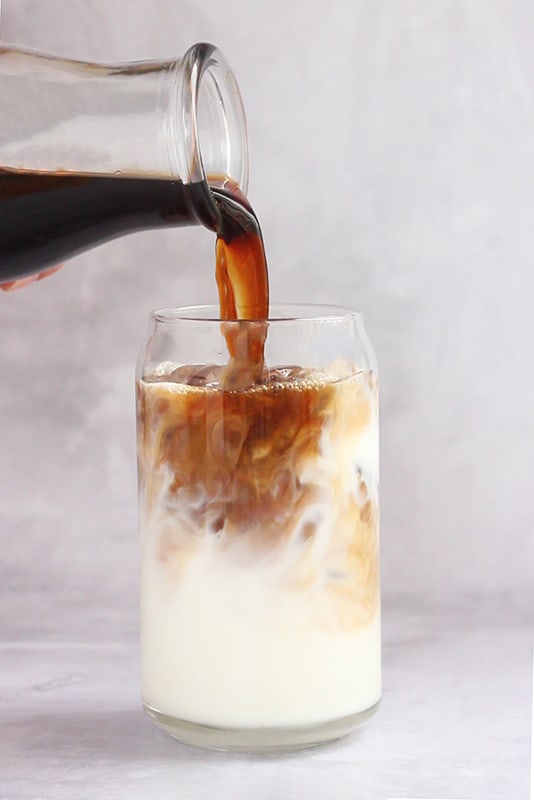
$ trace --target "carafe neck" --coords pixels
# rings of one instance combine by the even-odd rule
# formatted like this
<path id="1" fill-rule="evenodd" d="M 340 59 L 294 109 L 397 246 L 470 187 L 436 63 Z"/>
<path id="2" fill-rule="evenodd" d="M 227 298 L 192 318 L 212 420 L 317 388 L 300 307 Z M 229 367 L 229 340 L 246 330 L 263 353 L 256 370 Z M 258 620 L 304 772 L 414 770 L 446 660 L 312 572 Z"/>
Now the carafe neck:
<path id="1" fill-rule="evenodd" d="M 248 152 L 245 116 L 237 82 L 222 54 L 212 44 L 196 44 L 179 60 L 144 62 L 109 65 L 83 63 L 0 45 L 0 106 L 3 120 L 0 129 L 0 166 L 16 170 L 161 177 L 188 183 L 206 183 L 209 176 L 216 184 L 230 178 L 246 193 L 248 181 Z"/>

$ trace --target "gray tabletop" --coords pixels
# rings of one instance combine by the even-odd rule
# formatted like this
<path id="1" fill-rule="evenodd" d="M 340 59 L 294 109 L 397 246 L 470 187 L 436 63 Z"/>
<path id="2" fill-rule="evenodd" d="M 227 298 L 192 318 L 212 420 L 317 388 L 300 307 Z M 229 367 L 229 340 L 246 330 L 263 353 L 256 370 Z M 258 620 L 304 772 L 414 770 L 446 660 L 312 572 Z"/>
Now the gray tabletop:
<path id="1" fill-rule="evenodd" d="M 17 637 L 14 623 L 11 639 L 0 644 L 0 797 L 11 800 L 28 798 L 155 798 L 333 798 L 452 798 L 472 800 L 520 799 L 528 796 L 533 633 L 528 624 L 528 610 L 511 604 L 508 597 L 475 602 L 468 599 L 454 607 L 436 608 L 414 599 L 386 603 L 384 618 L 384 699 L 378 715 L 355 736 L 322 748 L 285 757 L 256 757 L 220 754 L 182 746 L 151 726 L 139 706 L 138 647 L 134 636 L 135 620 L 129 613 L 109 610 L 106 637 L 94 637 L 105 609 L 71 609 L 66 627 L 58 617 L 44 636 L 26 634 Z"/>

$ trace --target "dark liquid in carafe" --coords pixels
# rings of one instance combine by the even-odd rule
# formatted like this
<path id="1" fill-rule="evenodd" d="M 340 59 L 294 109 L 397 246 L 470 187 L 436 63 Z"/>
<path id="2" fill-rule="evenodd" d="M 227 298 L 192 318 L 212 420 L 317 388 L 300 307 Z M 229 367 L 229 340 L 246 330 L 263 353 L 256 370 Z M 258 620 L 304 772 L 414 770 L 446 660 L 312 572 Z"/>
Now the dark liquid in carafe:
<path id="1" fill-rule="evenodd" d="M 136 230 L 182 226 L 201 223 L 217 232 L 216 273 L 222 319 L 266 319 L 268 315 L 268 287 L 266 262 L 261 232 L 256 216 L 245 198 L 233 184 L 226 182 L 224 188 L 218 185 L 209 186 L 214 203 L 208 203 L 204 184 L 189 184 L 156 177 L 134 176 L 105 176 L 88 174 L 31 172 L 0 168 L 0 283 L 28 275 L 54 265 L 95 245 Z M 256 343 L 252 339 L 245 348 L 251 360 L 261 359 L 263 348 L 262 334 L 258 334 Z M 237 344 L 235 337 L 230 332 L 227 336 L 230 355 L 234 357 Z"/>
<path id="2" fill-rule="evenodd" d="M 192 224 L 184 186 L 180 182 L 132 177 L 121 178 L 68 173 L 43 173 L 0 169 L 0 280 L 9 280 L 27 275 L 53 265 L 94 245 L 132 231 L 162 226 Z"/>

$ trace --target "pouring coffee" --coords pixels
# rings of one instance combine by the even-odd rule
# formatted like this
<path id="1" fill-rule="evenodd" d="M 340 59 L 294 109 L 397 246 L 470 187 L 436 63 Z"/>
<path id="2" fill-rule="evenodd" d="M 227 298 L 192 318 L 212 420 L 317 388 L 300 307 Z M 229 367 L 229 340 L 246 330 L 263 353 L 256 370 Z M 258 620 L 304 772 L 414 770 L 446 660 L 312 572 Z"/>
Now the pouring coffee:
<path id="1" fill-rule="evenodd" d="M 376 710 L 381 692 L 378 542 L 378 418 L 376 364 L 359 315 L 346 309 L 289 306 L 270 309 L 266 259 L 259 223 L 247 200 L 248 160 L 245 119 L 236 81 L 218 49 L 202 43 L 191 48 L 181 60 L 106 66 L 67 61 L 8 48 L 0 49 L 0 107 L 8 111 L 0 132 L 0 282 L 35 272 L 109 239 L 141 229 L 201 224 L 216 233 L 216 274 L 220 308 L 164 309 L 154 313 L 137 368 L 137 430 L 141 551 L 141 633 L 143 700 L 146 711 L 159 726 L 182 741 L 226 749 L 281 750 L 321 743 L 350 732 Z"/>

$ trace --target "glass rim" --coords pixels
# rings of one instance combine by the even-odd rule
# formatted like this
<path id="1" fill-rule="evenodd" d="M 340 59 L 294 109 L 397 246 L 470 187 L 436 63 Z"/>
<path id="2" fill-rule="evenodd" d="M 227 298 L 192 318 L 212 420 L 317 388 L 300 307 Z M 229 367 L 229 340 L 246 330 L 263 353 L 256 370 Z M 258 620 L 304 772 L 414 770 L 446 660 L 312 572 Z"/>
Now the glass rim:
<path id="1" fill-rule="evenodd" d="M 209 221 L 201 220 L 210 227 L 215 226 L 220 222 L 220 212 L 210 190 L 210 184 L 222 185 L 228 179 L 236 182 L 243 192 L 247 194 L 249 161 L 246 117 L 240 91 L 235 76 L 222 52 L 215 45 L 205 42 L 199 42 L 188 49 L 182 60 L 176 84 L 176 103 L 181 115 L 179 121 L 188 120 L 190 125 L 178 124 L 174 113 L 170 118 L 170 141 L 181 141 L 181 147 L 173 153 L 178 159 L 178 173 L 188 184 L 199 184 L 202 188 Z M 223 162 L 206 168 L 201 136 L 202 100 L 215 95 L 213 107 L 216 111 L 217 135 L 224 144 Z M 240 143 L 233 141 L 237 134 Z"/>
<path id="2" fill-rule="evenodd" d="M 276 323 L 315 322 L 338 322 L 350 319 L 360 322 L 364 319 L 362 312 L 349 307 L 332 304 L 300 303 L 270 303 L 269 315 L 268 319 L 257 319 L 251 318 L 229 321 L 221 318 L 219 304 L 194 305 L 179 307 L 170 307 L 153 310 L 150 314 L 151 319 L 158 323 L 182 323 L 186 322 L 217 324 L 224 322 L 237 322 L 241 324 L 258 324 L 259 322 Z"/>
<path id="3" fill-rule="evenodd" d="M 236 181 L 245 195 L 248 191 L 249 169 L 248 139 L 246 117 L 243 103 L 238 84 L 232 69 L 220 49 L 211 43 L 200 42 L 192 46 L 184 56 L 184 64 L 191 94 L 192 110 L 191 118 L 194 149 L 192 161 L 190 165 L 190 181 L 200 180 L 208 185 L 209 180 L 204 163 L 200 130 L 200 98 L 202 92 L 207 92 L 209 79 L 213 79 L 218 98 L 219 123 L 225 139 L 226 161 L 224 177 Z M 232 118 L 240 134 L 242 149 L 237 172 L 232 169 L 231 162 L 234 157 L 235 151 L 230 135 L 230 120 L 227 116 Z M 198 160 L 195 171 L 195 153 Z"/>

